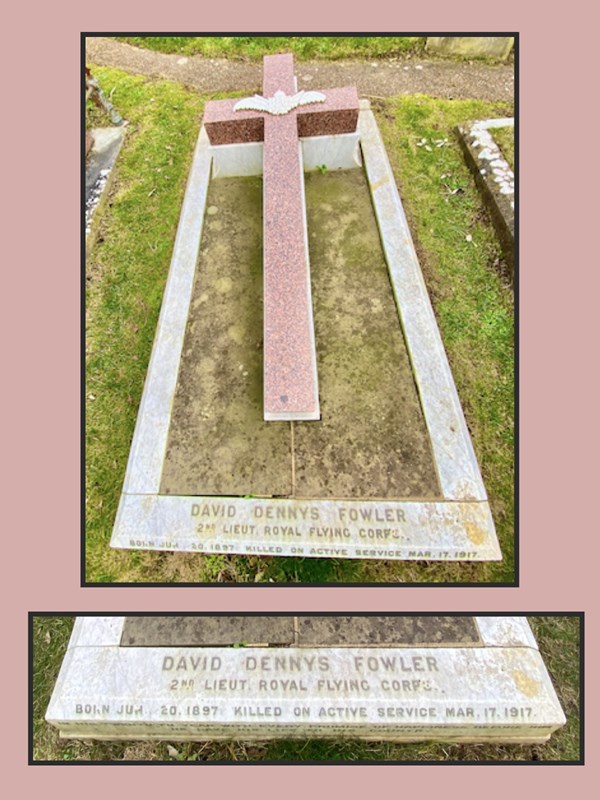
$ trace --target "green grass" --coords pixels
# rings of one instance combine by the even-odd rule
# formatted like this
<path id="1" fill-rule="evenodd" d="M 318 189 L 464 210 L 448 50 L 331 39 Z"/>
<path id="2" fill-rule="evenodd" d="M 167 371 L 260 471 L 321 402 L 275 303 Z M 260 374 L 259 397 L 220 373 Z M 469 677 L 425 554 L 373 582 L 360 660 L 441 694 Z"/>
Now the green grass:
<path id="1" fill-rule="evenodd" d="M 578 618 L 557 616 L 530 618 L 540 649 L 567 718 L 567 724 L 542 745 L 467 745 L 432 743 L 399 744 L 376 742 L 323 740 L 277 741 L 255 744 L 241 742 L 223 743 L 113 742 L 61 740 L 55 728 L 45 723 L 44 716 L 67 645 L 73 621 L 71 617 L 34 617 L 33 624 L 33 724 L 34 759 L 38 761 L 134 760 L 147 761 L 263 761 L 282 760 L 302 762 L 311 761 L 335 761 L 348 762 L 382 760 L 394 761 L 577 761 L 580 756 L 579 723 L 580 694 L 579 651 L 580 634 Z"/>
<path id="2" fill-rule="evenodd" d="M 510 126 L 492 129 L 490 132 L 498 145 L 505 159 L 509 164 L 513 172 L 515 168 L 514 159 L 514 127 Z"/>
<path id="3" fill-rule="evenodd" d="M 136 37 L 115 37 L 120 40 L 139 47 L 165 53 L 176 53 L 190 56 L 198 54 L 211 58 L 222 58 L 259 60 L 263 55 L 284 52 L 291 52 L 300 60 L 315 59 L 334 60 L 348 58 L 361 58 L 366 59 L 380 57 L 390 58 L 422 53 L 425 45 L 425 37 L 346 37 L 321 36 L 313 37 L 246 37 L 242 36 L 220 37 L 187 37 L 165 36 L 161 37 L 140 36 Z"/>
<path id="4" fill-rule="evenodd" d="M 513 509 L 513 296 L 500 275 L 501 253 L 452 131 L 456 123 L 511 113 L 507 104 L 410 97 L 382 102 L 375 109 L 401 191 L 436 314 L 486 484 L 504 556 L 503 563 L 467 564 L 283 558 L 110 550 L 109 543 L 169 265 L 180 209 L 205 98 L 172 83 L 149 81 L 114 69 L 92 68 L 107 95 L 129 123 L 107 203 L 96 223 L 97 236 L 88 254 L 86 269 L 86 480 L 86 579 L 91 582 L 397 582 L 512 582 L 514 578 Z"/>

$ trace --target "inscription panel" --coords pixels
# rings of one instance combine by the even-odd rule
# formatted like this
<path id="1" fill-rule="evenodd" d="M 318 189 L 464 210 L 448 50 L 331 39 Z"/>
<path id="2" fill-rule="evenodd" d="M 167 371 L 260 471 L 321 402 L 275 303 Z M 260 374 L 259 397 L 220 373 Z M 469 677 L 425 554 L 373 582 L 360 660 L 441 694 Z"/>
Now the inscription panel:
<path id="1" fill-rule="evenodd" d="M 69 668 L 60 678 L 47 715 L 48 721 L 60 727 L 63 736 L 93 736 L 97 738 L 158 737 L 201 739 L 235 738 L 354 737 L 404 739 L 481 740 L 490 739 L 544 741 L 553 729 L 564 723 L 563 715 L 538 652 L 529 648 L 270 648 L 85 648 L 70 650 Z"/>
<path id="2" fill-rule="evenodd" d="M 315 557 L 464 560 L 499 560 L 501 556 L 487 502 L 396 502 L 335 500 L 266 500 L 262 499 L 124 495 L 118 513 L 112 541 L 113 546 L 135 549 L 180 550 L 186 551 Z"/>

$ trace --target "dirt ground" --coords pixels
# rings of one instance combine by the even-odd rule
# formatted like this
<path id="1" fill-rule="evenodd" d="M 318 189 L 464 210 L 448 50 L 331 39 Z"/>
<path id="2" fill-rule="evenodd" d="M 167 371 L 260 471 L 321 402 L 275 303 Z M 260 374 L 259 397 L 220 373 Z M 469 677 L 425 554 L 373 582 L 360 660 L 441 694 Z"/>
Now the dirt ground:
<path id="1" fill-rule="evenodd" d="M 331 62 L 317 61 L 295 62 L 299 89 L 317 89 L 335 86 L 355 85 L 361 97 L 382 97 L 420 93 L 447 99 L 485 99 L 493 101 L 512 101 L 514 96 L 514 64 L 490 65 L 478 62 L 460 62 L 410 58 L 405 60 L 351 61 L 346 60 Z M 222 59 L 208 59 L 201 56 L 182 57 L 178 54 L 166 54 L 143 49 L 107 38 L 91 36 L 86 43 L 86 63 L 120 68 L 131 73 L 172 80 L 206 93 L 215 92 L 260 92 L 262 80 L 262 66 L 260 62 L 247 62 Z"/>

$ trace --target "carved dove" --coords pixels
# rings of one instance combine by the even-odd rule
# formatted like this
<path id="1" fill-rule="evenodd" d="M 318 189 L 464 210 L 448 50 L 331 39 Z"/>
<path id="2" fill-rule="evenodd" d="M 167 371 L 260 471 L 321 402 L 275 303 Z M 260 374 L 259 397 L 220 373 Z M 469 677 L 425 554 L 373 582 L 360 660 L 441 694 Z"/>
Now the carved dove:
<path id="1" fill-rule="evenodd" d="M 237 102 L 234 107 L 233 111 L 246 110 L 264 111 L 273 115 L 282 115 L 301 105 L 319 102 L 324 102 L 326 98 L 324 94 L 314 91 L 306 91 L 302 90 L 292 96 L 288 96 L 283 91 L 278 90 L 273 97 L 265 98 L 259 95 L 255 95 L 249 98 L 245 98 Z"/>

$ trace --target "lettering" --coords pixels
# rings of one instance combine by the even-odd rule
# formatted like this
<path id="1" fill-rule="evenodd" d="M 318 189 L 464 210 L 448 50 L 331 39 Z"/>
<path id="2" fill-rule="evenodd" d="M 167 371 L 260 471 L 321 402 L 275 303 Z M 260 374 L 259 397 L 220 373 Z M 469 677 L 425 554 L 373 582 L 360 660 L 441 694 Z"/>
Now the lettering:
<path id="1" fill-rule="evenodd" d="M 76 714 L 96 715 L 105 714 L 109 714 L 110 710 L 110 705 L 106 704 L 101 705 L 93 704 L 76 704 L 75 709 Z"/>
<path id="2" fill-rule="evenodd" d="M 357 671 L 362 671 L 366 669 L 373 672 L 382 671 L 417 672 L 438 672 L 439 670 L 436 657 L 430 656 L 425 656 L 415 655 L 413 656 L 368 656 L 370 657 L 358 656 L 354 656 L 354 666 Z"/>
<path id="3" fill-rule="evenodd" d="M 193 503 L 191 507 L 191 515 L 195 517 L 203 517 L 230 518 L 236 516 L 236 510 L 234 506 L 220 503 L 202 503 L 204 504 Z"/>
<path id="4" fill-rule="evenodd" d="M 319 509 L 315 507 L 311 507 L 300 505 L 289 506 L 285 505 L 276 506 L 266 505 L 255 505 L 252 510 L 252 514 L 257 519 L 282 520 L 306 520 L 319 521 Z"/>
<path id="5" fill-rule="evenodd" d="M 235 678 L 231 679 L 223 678 L 221 679 L 217 679 L 205 680 L 203 689 L 206 691 L 246 691 L 248 687 L 248 679 L 237 679 Z"/>
<path id="6" fill-rule="evenodd" d="M 467 718 L 471 719 L 475 719 L 475 712 L 474 708 L 470 707 L 463 707 L 460 706 L 456 707 L 446 707 L 446 719 L 455 719 L 453 718 L 463 719 Z"/>
<path id="7" fill-rule="evenodd" d="M 309 530 L 309 536 L 315 538 L 346 539 L 351 537 L 351 531 L 347 528 L 343 528 L 323 527 L 319 528 L 311 527 Z"/>
<path id="8" fill-rule="evenodd" d="M 405 706 L 393 707 L 390 706 L 386 707 L 377 707 L 377 714 L 379 718 L 394 718 L 409 719 L 424 718 L 433 719 L 437 717 L 437 709 L 434 707 L 403 707 Z"/>
<path id="9" fill-rule="evenodd" d="M 282 671 L 297 672 L 305 669 L 309 671 L 328 671 L 330 667 L 328 656 L 291 656 L 247 656 L 245 660 L 245 666 L 247 670 L 252 671 L 259 669 L 263 671 Z"/>
<path id="10" fill-rule="evenodd" d="M 282 526 L 264 526 L 263 531 L 264 535 L 270 536 L 270 535 L 283 537 L 288 536 L 295 536 L 299 537 L 302 536 L 302 530 L 296 527 Z"/>
<path id="11" fill-rule="evenodd" d="M 405 513 L 403 509 L 397 508 L 361 507 L 357 508 L 353 507 L 348 508 L 340 507 L 338 510 L 339 519 L 343 522 L 349 521 L 356 522 L 405 522 Z"/>
<path id="12" fill-rule="evenodd" d="M 253 535 L 256 526 L 253 525 L 235 524 L 233 525 L 223 525 L 223 533 L 227 534 L 238 535 Z"/>
<path id="13" fill-rule="evenodd" d="M 295 691 L 308 692 L 308 686 L 305 681 L 301 680 L 297 681 L 293 679 L 275 679 L 269 680 L 261 679 L 258 683 L 260 691 Z"/>
<path id="14" fill-rule="evenodd" d="M 196 670 L 211 671 L 220 670 L 222 662 L 220 656 L 205 657 L 207 656 L 178 656 L 180 657 L 164 656 L 162 664 L 162 671 Z"/>
<path id="15" fill-rule="evenodd" d="M 324 706 L 319 709 L 318 716 L 321 718 L 325 717 L 329 718 L 346 719 L 367 718 L 368 715 L 366 707 L 328 707 Z"/>
<path id="16" fill-rule="evenodd" d="M 234 706 L 234 717 L 241 717 L 265 718 L 274 717 L 280 717 L 282 714 L 282 708 L 277 706 L 268 706 L 264 707 L 256 706 Z"/>
<path id="17" fill-rule="evenodd" d="M 321 679 L 316 683 L 319 691 L 325 690 L 330 692 L 337 691 L 355 692 L 359 691 L 368 691 L 370 688 L 369 682 L 365 680 L 339 679 L 340 680 L 332 679 Z"/>

